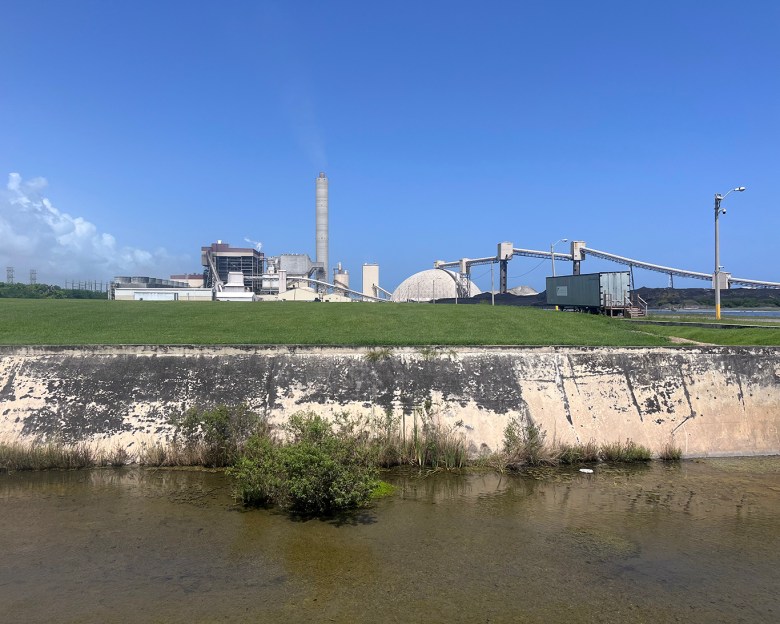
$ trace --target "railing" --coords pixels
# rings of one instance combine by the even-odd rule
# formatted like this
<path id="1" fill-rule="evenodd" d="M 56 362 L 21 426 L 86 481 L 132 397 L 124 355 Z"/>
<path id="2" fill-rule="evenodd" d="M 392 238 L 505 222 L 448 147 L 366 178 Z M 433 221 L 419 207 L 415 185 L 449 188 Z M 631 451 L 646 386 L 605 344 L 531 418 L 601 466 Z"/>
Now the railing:
<path id="1" fill-rule="evenodd" d="M 640 295 L 636 294 L 637 303 L 637 307 L 639 307 L 642 311 L 643 315 L 647 316 L 648 310 L 648 305 L 647 301 L 643 299 Z"/>

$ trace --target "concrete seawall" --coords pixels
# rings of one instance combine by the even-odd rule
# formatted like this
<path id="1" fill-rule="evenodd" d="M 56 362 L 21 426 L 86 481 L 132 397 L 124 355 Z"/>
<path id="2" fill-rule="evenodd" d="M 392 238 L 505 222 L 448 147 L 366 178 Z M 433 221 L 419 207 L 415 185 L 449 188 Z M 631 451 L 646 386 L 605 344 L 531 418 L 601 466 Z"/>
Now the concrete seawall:
<path id="1" fill-rule="evenodd" d="M 689 456 L 780 454 L 780 349 L 713 347 L 677 348 L 464 347 L 455 350 L 399 348 L 388 351 L 344 347 L 248 346 L 92 346 L 88 347 L 0 347 L 0 438 L 58 436 L 68 441 L 89 440 L 112 446 L 117 443 L 130 446 L 170 435 L 169 414 L 189 407 L 244 403 L 278 423 L 297 410 L 309 410 L 328 415 L 344 411 L 379 418 L 388 414 L 412 416 L 416 407 L 431 402 L 435 419 L 449 425 L 461 421 L 472 451 L 500 448 L 505 425 L 511 417 L 529 418 L 561 442 L 634 440 L 657 451 L 671 439 Z"/>

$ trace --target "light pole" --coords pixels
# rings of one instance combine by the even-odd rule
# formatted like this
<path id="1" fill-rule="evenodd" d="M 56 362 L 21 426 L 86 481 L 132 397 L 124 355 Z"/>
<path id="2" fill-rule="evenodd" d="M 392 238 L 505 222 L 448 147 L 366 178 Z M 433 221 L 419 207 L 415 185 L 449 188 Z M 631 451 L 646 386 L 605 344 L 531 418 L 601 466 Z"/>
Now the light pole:
<path id="1" fill-rule="evenodd" d="M 554 248 L 558 243 L 564 243 L 568 242 L 568 238 L 562 238 L 555 242 L 550 244 L 550 248 L 552 267 L 552 277 L 556 277 L 555 271 Z"/>
<path id="2" fill-rule="evenodd" d="M 719 217 L 721 213 L 725 214 L 726 210 L 721 208 L 721 202 L 732 192 L 743 192 L 747 189 L 744 187 L 738 187 L 728 191 L 725 195 L 715 193 L 715 205 L 714 209 L 715 225 L 715 266 L 714 273 L 715 301 L 716 319 L 721 320 L 720 299 L 720 271 L 721 269 L 719 257 Z"/>

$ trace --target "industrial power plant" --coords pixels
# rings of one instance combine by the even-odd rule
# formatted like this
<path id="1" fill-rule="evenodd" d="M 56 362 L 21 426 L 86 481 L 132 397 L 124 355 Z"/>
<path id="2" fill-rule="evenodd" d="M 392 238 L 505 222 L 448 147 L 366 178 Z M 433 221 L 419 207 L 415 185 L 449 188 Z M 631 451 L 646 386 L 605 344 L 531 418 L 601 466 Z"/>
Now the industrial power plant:
<path id="1" fill-rule="evenodd" d="M 201 248 L 202 273 L 172 275 L 170 279 L 116 276 L 112 282 L 109 297 L 116 300 L 157 301 L 169 300 L 194 301 L 323 301 L 327 302 L 388 301 L 391 294 L 379 287 L 379 264 L 364 264 L 362 268 L 362 282 L 360 291 L 350 288 L 349 272 L 338 263 L 329 279 L 329 212 L 328 177 L 321 171 L 315 181 L 315 239 L 316 257 L 313 262 L 308 254 L 298 253 L 283 254 L 268 257 L 258 248 L 233 247 L 222 239 Z"/>
<path id="2" fill-rule="evenodd" d="M 549 251 L 519 248 L 506 241 L 497 243 L 495 255 L 449 261 L 436 260 L 431 269 L 421 271 L 407 278 L 392 293 L 379 285 L 379 264 L 363 264 L 361 289 L 351 288 L 349 272 L 339 263 L 331 270 L 329 260 L 329 182 L 325 173 L 321 171 L 315 180 L 315 259 L 304 253 L 287 253 L 267 257 L 258 247 L 233 247 L 222 239 L 201 248 L 202 273 L 173 275 L 168 279 L 117 276 L 111 283 L 108 297 L 116 300 L 155 301 L 228 301 L 417 302 L 478 300 L 484 294 L 472 280 L 471 273 L 473 266 L 498 265 L 498 289 L 488 295 L 537 295 L 535 291 L 526 287 L 510 289 L 508 285 L 508 264 L 515 256 L 550 259 L 553 277 L 547 278 L 546 299 L 538 303 L 565 309 L 634 316 L 642 313 L 643 302 L 635 297 L 634 268 L 667 274 L 672 288 L 674 276 L 711 281 L 714 290 L 727 289 L 734 285 L 752 288 L 780 288 L 780 283 L 738 278 L 721 270 L 713 274 L 675 268 L 637 260 L 591 248 L 583 240 L 571 240 L 569 253 L 556 252 L 551 244 Z M 581 274 L 581 265 L 588 256 L 610 261 L 629 267 L 627 272 Z M 555 261 L 571 261 L 571 275 L 555 277 Z"/>

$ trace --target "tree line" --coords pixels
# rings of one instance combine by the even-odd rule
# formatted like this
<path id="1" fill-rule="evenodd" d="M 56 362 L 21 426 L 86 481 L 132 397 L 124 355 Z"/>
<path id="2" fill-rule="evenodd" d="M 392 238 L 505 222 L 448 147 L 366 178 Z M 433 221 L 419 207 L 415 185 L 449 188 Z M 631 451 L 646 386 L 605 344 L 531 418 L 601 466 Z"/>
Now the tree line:
<path id="1" fill-rule="evenodd" d="M 66 289 L 56 285 L 42 284 L 33 284 L 11 283 L 0 282 L 0 298 L 53 299 L 105 299 L 107 296 L 105 292 L 80 289 Z"/>

